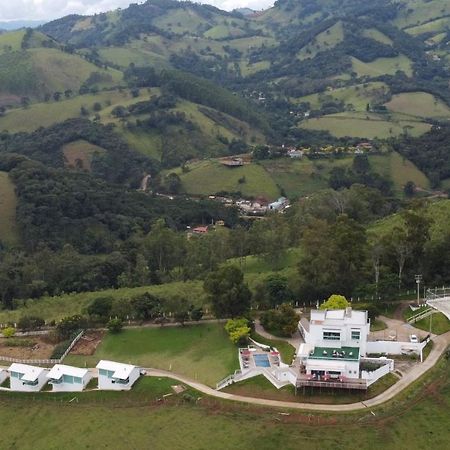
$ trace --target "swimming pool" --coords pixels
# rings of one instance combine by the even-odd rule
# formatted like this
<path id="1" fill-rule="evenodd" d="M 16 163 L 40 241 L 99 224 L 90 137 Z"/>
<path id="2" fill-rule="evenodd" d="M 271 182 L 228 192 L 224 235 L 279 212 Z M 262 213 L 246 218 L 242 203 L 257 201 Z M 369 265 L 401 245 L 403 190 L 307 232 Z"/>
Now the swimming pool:
<path id="1" fill-rule="evenodd" d="M 268 355 L 264 354 L 255 354 L 253 356 L 255 364 L 258 367 L 270 367 L 270 363 L 269 360 Z"/>

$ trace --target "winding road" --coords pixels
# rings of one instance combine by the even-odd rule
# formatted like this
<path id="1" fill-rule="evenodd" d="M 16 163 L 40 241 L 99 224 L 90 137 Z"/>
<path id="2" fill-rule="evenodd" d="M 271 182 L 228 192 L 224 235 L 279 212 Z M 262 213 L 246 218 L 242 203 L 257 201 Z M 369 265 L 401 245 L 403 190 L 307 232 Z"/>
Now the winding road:
<path id="1" fill-rule="evenodd" d="M 168 377 L 174 379 L 191 387 L 204 394 L 221 399 L 244 403 L 277 408 L 330 412 L 336 412 L 355 411 L 373 407 L 380 405 L 393 398 L 433 367 L 450 344 L 450 331 L 444 334 L 433 338 L 434 345 L 427 359 L 422 363 L 414 367 L 410 372 L 406 374 L 395 384 L 379 395 L 366 401 L 339 405 L 302 403 L 283 401 L 265 399 L 249 397 L 227 393 L 215 390 L 208 386 L 184 376 L 167 371 L 150 368 L 146 369 L 147 376 L 158 377 Z"/>

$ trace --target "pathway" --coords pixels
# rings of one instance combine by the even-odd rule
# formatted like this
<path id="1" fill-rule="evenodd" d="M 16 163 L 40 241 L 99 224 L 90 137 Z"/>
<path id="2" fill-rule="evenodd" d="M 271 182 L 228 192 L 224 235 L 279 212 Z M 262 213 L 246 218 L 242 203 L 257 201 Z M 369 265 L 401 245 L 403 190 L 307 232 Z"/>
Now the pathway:
<path id="1" fill-rule="evenodd" d="M 258 318 L 255 322 L 255 329 L 256 333 L 263 337 L 267 339 L 274 340 L 282 340 L 287 342 L 293 346 L 297 352 L 300 344 L 304 342 L 298 330 L 294 334 L 291 338 L 283 338 L 275 336 L 267 332 L 261 324 Z"/>
<path id="2" fill-rule="evenodd" d="M 395 384 L 379 395 L 369 400 L 349 404 L 337 405 L 314 404 L 272 400 L 248 397 L 217 391 L 203 384 L 184 376 L 167 371 L 152 369 L 147 369 L 147 376 L 160 377 L 169 377 L 188 385 L 202 393 L 210 396 L 227 400 L 257 405 L 281 408 L 321 411 L 341 412 L 350 411 L 354 411 L 377 406 L 393 398 L 419 378 L 435 365 L 443 353 L 450 344 L 450 332 L 433 338 L 434 346 L 425 362 L 415 367 Z"/>

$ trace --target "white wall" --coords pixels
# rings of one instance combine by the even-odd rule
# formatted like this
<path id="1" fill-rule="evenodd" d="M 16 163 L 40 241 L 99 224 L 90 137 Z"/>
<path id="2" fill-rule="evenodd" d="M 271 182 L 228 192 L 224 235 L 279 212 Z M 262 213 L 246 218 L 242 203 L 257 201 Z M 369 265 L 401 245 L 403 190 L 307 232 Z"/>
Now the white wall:
<path id="1" fill-rule="evenodd" d="M 361 378 L 367 380 L 367 386 L 369 386 L 374 383 L 379 379 L 390 372 L 390 364 L 386 364 L 374 371 L 361 371 Z"/>
<path id="2" fill-rule="evenodd" d="M 6 380 L 8 376 L 8 372 L 5 370 L 0 370 L 0 384 L 1 384 Z"/>
<path id="3" fill-rule="evenodd" d="M 140 375 L 140 370 L 137 366 L 131 373 L 129 377 L 129 384 L 123 384 L 115 382 L 115 380 L 103 375 L 98 374 L 98 388 L 104 390 L 130 390 L 135 382 L 136 382 Z"/>
<path id="4" fill-rule="evenodd" d="M 331 371 L 339 371 L 344 376 L 350 378 L 359 378 L 359 361 L 328 360 L 324 360 L 308 359 L 306 363 L 306 372 L 309 376 L 311 374 L 311 370 L 322 370 L 326 372 Z"/>
<path id="5" fill-rule="evenodd" d="M 37 392 L 41 390 L 47 381 L 47 376 L 48 370 L 44 370 L 41 374 L 38 379 L 37 385 L 33 386 L 25 384 L 19 378 L 10 377 L 10 388 L 12 391 L 29 392 Z"/>
<path id="6" fill-rule="evenodd" d="M 406 354 L 412 351 L 417 354 L 420 355 L 423 349 L 426 345 L 426 342 L 418 343 L 405 342 L 389 341 L 369 341 L 367 344 L 367 353 L 385 354 L 398 355 L 402 354 Z"/>
<path id="7" fill-rule="evenodd" d="M 92 376 L 90 372 L 88 372 L 82 379 L 82 383 L 66 383 L 52 384 L 52 391 L 57 392 L 82 392 L 89 382 L 91 380 Z"/>

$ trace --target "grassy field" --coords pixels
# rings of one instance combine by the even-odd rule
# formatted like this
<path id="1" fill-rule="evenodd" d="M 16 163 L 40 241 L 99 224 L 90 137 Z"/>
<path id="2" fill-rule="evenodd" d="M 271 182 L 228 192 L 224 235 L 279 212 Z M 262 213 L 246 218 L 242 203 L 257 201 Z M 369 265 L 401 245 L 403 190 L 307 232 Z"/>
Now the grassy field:
<path id="1" fill-rule="evenodd" d="M 93 104 L 97 102 L 101 104 L 105 110 L 108 104 L 125 104 L 127 101 L 131 101 L 131 94 L 126 90 L 122 92 L 116 91 L 100 92 L 96 95 L 90 94 L 84 95 L 62 100 L 58 102 L 38 103 L 32 105 L 26 109 L 20 108 L 9 110 L 6 115 L 0 118 L 0 130 L 7 130 L 11 132 L 32 131 L 40 127 L 46 127 L 70 118 L 80 117 L 80 111 L 81 107 L 85 107 L 93 115 Z M 143 95 L 142 97 L 134 101 L 139 101 L 144 99 Z M 105 114 L 104 110 L 99 113 Z"/>
<path id="2" fill-rule="evenodd" d="M 263 167 L 257 164 L 250 164 L 242 167 L 232 168 L 226 167 L 214 160 L 203 161 L 189 165 L 189 172 L 179 174 L 182 182 L 183 190 L 188 193 L 198 195 L 208 195 L 223 191 L 234 192 L 241 191 L 244 196 L 264 196 L 271 200 L 278 198 L 280 194 L 279 190 L 275 183 L 268 177 L 266 172 Z"/>
<path id="3" fill-rule="evenodd" d="M 403 55 L 391 58 L 379 58 L 369 63 L 366 63 L 352 57 L 352 61 L 353 71 L 357 73 L 358 77 L 368 76 L 369 77 L 375 77 L 386 74 L 393 75 L 399 70 L 404 72 L 408 76 L 412 76 L 412 63 L 410 59 Z"/>
<path id="4" fill-rule="evenodd" d="M 8 244 L 14 244 L 17 242 L 18 238 L 15 219 L 16 217 L 16 212 L 17 200 L 13 184 L 9 178 L 8 174 L 4 172 L 0 172 L 0 242 Z"/>
<path id="5" fill-rule="evenodd" d="M 442 101 L 430 94 L 423 92 L 414 92 L 412 93 L 404 93 L 393 96 L 391 101 L 384 105 L 391 111 L 424 118 L 446 118 L 450 116 L 450 108 Z"/>
<path id="6" fill-rule="evenodd" d="M 300 124 L 301 128 L 316 130 L 325 130 L 337 137 L 343 137 L 347 136 L 373 139 L 374 138 L 386 138 L 398 136 L 405 132 L 405 127 L 411 127 L 407 132 L 413 136 L 419 136 L 430 130 L 431 125 L 417 121 L 399 120 L 393 121 L 385 120 L 379 116 L 372 114 L 365 114 L 364 113 L 342 113 L 315 118 L 306 120 Z"/>
<path id="7" fill-rule="evenodd" d="M 104 149 L 100 147 L 90 143 L 84 140 L 78 140 L 63 146 L 63 151 L 65 163 L 65 167 L 82 169 L 87 171 L 91 171 L 91 164 L 93 156 L 96 155 L 105 153 Z"/>
<path id="8" fill-rule="evenodd" d="M 387 45 L 392 45 L 393 41 L 387 36 L 386 35 L 375 28 L 371 28 L 364 30 L 363 35 L 364 36 L 374 40 Z"/>
<path id="9" fill-rule="evenodd" d="M 393 182 L 395 191 L 402 194 L 404 185 L 409 181 L 413 181 L 416 185 L 425 189 L 429 189 L 429 181 L 425 174 L 421 171 L 410 161 L 404 158 L 396 152 L 392 152 L 387 155 L 374 155 L 370 157 L 370 162 L 373 168 L 376 172 L 389 177 Z"/>
<path id="10" fill-rule="evenodd" d="M 87 392 L 76 394 L 76 401 L 69 402 L 75 395 L 42 393 L 35 395 L 0 392 L 0 421 L 9 425 L 2 428 L 2 447 L 23 449 L 98 448 L 122 448 L 125 437 L 128 447 L 135 448 L 208 450 L 246 450 L 250 448 L 272 450 L 281 446 L 288 450 L 302 448 L 317 449 L 358 448 L 372 450 L 375 443 L 387 450 L 404 449 L 406 443 L 410 449 L 447 449 L 450 438 L 449 422 L 450 418 L 450 363 L 443 358 L 434 369 L 393 401 L 380 407 L 353 413 L 317 413 L 267 409 L 212 399 L 188 389 L 189 398 L 200 398 L 197 402 L 183 401 L 183 396 L 171 395 L 163 403 L 156 400 L 172 392 L 171 386 L 179 383 L 165 378 L 140 380 L 131 392 Z M 11 422 L 12 411 L 15 418 Z"/>
<path id="11" fill-rule="evenodd" d="M 344 40 L 344 29 L 341 20 L 323 32 L 318 34 L 314 39 L 314 43 L 310 43 L 301 49 L 297 54 L 297 58 L 304 60 L 310 58 L 314 58 L 319 52 L 331 49 Z"/>
<path id="12" fill-rule="evenodd" d="M 352 86 L 339 88 L 320 94 L 313 94 L 296 99 L 291 99 L 295 102 L 309 102 L 312 108 L 319 108 L 321 105 L 321 99 L 326 99 L 329 97 L 339 101 L 343 101 L 345 105 L 352 104 L 356 111 L 366 111 L 367 103 L 371 103 L 384 97 L 389 90 L 388 86 L 382 82 L 369 82 Z"/>
<path id="13" fill-rule="evenodd" d="M 170 370 L 178 374 L 182 374 L 212 386 L 239 368 L 237 348 L 229 339 L 223 324 L 214 323 L 179 327 L 172 327 L 127 329 L 119 334 L 107 334 L 93 356 L 80 356 L 70 355 L 64 362 L 81 366 L 86 364 L 90 366 L 94 365 L 101 359 L 109 359 L 126 363 L 130 362 L 142 366 Z"/>
<path id="14" fill-rule="evenodd" d="M 448 17 L 444 17 L 438 19 L 429 21 L 420 25 L 406 28 L 405 31 L 409 34 L 413 36 L 418 36 L 422 34 L 445 31 L 448 27 L 450 22 Z"/>
<path id="15" fill-rule="evenodd" d="M 65 294 L 57 297 L 45 297 L 35 300 L 28 300 L 24 302 L 19 302 L 18 309 L 10 311 L 4 310 L 0 310 L 0 323 L 5 323 L 9 321 L 13 321 L 17 322 L 20 317 L 24 315 L 35 315 L 43 317 L 47 320 L 57 320 L 70 315 L 81 314 L 90 302 L 94 299 L 100 296 L 110 296 L 114 298 L 124 299 L 128 299 L 146 292 L 149 292 L 162 298 L 170 298 L 174 296 L 182 296 L 187 298 L 190 303 L 199 306 L 205 303 L 205 296 L 201 281 L 191 281 L 189 282 L 177 282 L 161 285 L 145 286 L 134 288 L 111 289 L 102 291 L 69 294 Z"/>

